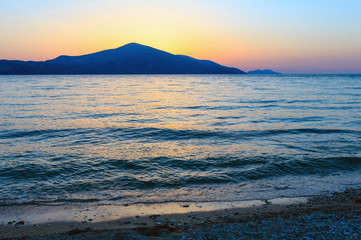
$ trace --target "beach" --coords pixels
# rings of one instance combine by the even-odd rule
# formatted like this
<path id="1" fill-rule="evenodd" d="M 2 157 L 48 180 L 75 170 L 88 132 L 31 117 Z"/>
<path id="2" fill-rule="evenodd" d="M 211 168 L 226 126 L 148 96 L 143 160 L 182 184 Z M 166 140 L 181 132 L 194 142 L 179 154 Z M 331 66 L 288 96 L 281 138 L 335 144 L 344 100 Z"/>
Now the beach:
<path id="1" fill-rule="evenodd" d="M 151 206 L 147 209 L 141 206 L 135 206 L 140 212 L 144 210 L 144 214 L 136 215 L 137 211 L 123 218 L 117 218 L 107 221 L 96 220 L 99 210 L 93 209 L 87 209 L 88 215 L 82 215 L 82 220 L 75 218 L 64 221 L 55 221 L 51 220 L 38 224 L 33 224 L 40 219 L 32 221 L 17 219 L 0 225 L 0 239 L 294 239 L 359 239 L 361 230 L 361 189 L 349 189 L 341 193 L 336 193 L 311 197 L 306 199 L 300 198 L 293 200 L 250 201 L 240 207 L 224 204 L 227 208 L 221 209 L 223 203 L 218 203 L 218 209 L 210 211 L 195 210 L 190 204 L 176 203 L 169 203 L 164 205 L 164 209 L 160 206 Z M 25 214 L 35 206 L 19 206 L 18 211 Z M 74 212 L 75 206 L 61 206 L 64 212 Z M 177 205 L 184 210 L 172 212 L 169 207 Z M 204 205 L 207 210 L 212 204 L 202 203 L 195 203 L 196 207 Z M 47 206 L 47 212 L 52 208 L 59 208 L 54 212 L 60 213 L 60 206 Z M 157 213 L 151 212 L 152 207 Z M 2 207 L 1 211 L 3 212 L 6 207 Z M 88 214 L 92 210 L 93 216 Z M 34 212 L 27 214 L 34 216 Z M 47 213 L 38 212 L 39 215 Z"/>

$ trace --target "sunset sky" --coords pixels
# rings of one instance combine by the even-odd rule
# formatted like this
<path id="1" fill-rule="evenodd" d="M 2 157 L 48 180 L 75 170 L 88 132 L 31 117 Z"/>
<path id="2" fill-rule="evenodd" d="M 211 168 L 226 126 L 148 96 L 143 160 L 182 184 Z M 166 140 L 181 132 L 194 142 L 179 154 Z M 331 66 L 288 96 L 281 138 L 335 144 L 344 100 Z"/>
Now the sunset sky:
<path id="1" fill-rule="evenodd" d="M 285 73 L 361 73 L 361 1 L 357 0 L 152 0 L 63 0 L 59 1 L 41 0 L 0 0 L 0 59 L 35 60 L 51 59 L 61 55 L 80 55 L 117 47 L 133 42 L 150 46 L 176 54 L 184 54 L 200 59 L 209 59 L 224 65 L 236 67 L 246 71 L 257 69 L 271 69 Z"/>

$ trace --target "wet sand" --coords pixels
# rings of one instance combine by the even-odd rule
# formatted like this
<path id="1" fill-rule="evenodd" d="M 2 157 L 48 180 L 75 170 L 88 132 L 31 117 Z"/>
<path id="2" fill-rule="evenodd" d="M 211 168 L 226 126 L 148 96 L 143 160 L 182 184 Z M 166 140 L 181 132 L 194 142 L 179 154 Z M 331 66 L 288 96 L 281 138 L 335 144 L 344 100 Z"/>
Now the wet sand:
<path id="1" fill-rule="evenodd" d="M 128 206 L 82 204 L 78 205 L 46 206 L 16 206 L 0 208 L 0 239 L 20 238 L 27 239 L 222 239 L 305 238 L 359 239 L 361 228 L 361 189 L 353 189 L 344 191 L 346 192 L 308 198 L 283 198 L 264 201 L 258 200 L 227 203 L 214 202 L 202 203 L 190 203 L 136 204 Z"/>

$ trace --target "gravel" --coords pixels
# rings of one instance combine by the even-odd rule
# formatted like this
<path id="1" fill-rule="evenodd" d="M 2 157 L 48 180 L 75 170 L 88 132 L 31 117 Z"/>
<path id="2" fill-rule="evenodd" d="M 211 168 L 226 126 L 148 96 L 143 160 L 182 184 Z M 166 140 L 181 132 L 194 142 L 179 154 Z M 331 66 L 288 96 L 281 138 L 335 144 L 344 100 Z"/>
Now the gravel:
<path id="1" fill-rule="evenodd" d="M 280 211 L 268 212 L 264 212 L 256 211 L 252 213 L 243 214 L 226 211 L 220 216 L 216 216 L 201 218 L 191 216 L 180 220 L 158 221 L 159 215 L 149 216 L 158 223 L 153 227 L 143 227 L 127 230 L 117 230 L 97 231 L 89 229 L 87 230 L 64 234 L 57 234 L 49 236 L 33 238 L 28 238 L 33 240 L 56 239 L 64 239 L 62 240 L 75 239 L 79 240 L 86 239 L 154 239 L 211 240 L 222 239 L 226 240 L 241 239 L 356 239 L 361 239 L 361 189 L 349 189 L 342 193 L 337 193 L 327 196 L 317 196 L 310 199 L 306 204 L 294 205 L 289 206 Z"/>

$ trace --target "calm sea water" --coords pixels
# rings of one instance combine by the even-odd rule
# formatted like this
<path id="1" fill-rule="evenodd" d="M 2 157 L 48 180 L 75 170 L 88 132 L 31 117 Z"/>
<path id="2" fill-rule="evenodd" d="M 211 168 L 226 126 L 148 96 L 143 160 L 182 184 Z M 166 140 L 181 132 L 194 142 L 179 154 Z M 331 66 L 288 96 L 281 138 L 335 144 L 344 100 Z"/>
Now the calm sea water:
<path id="1" fill-rule="evenodd" d="M 361 75 L 284 75 L 280 76 L 204 75 L 124 75 L 50 76 L 0 76 L 0 205 L 27 204 L 60 204 L 70 202 L 126 203 L 180 201 L 227 201 L 312 195 L 316 193 L 340 190 L 361 185 Z"/>

